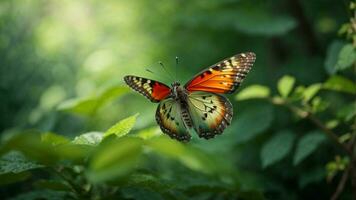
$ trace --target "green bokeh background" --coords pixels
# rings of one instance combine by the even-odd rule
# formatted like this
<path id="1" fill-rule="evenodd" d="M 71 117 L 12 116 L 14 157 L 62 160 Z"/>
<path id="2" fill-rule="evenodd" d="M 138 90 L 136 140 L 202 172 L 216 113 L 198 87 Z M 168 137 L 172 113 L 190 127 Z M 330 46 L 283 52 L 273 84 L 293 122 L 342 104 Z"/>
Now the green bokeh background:
<path id="1" fill-rule="evenodd" d="M 251 51 L 257 54 L 256 63 L 239 90 L 253 84 L 267 85 L 276 94 L 276 84 L 279 78 L 287 74 L 295 77 L 297 85 L 307 85 L 324 81 L 333 73 L 326 61 L 329 45 L 342 44 L 346 41 L 337 34 L 342 24 L 349 21 L 348 1 L 324 0 L 309 1 L 305 0 L 217 0 L 193 1 L 175 0 L 171 1 L 107 0 L 60 0 L 2 0 L 0 6 L 0 132 L 3 136 L 24 130 L 33 129 L 43 132 L 53 132 L 71 138 L 90 131 L 104 131 L 123 118 L 139 113 L 132 132 L 157 129 L 154 117 L 156 105 L 139 95 L 124 88 L 123 76 L 130 74 L 151 78 L 169 84 L 173 81 L 157 62 L 162 61 L 177 81 L 184 83 L 204 68 L 237 53 Z M 295 122 L 295 117 L 286 110 L 258 100 L 237 102 L 232 95 L 227 95 L 234 107 L 234 116 L 232 124 L 223 135 L 207 141 L 194 137 L 190 145 L 221 158 L 233 166 L 240 174 L 240 181 L 247 188 L 260 191 L 269 199 L 324 199 L 330 197 L 338 182 L 325 182 L 325 164 L 334 157 L 336 150 L 326 142 L 316 154 L 301 165 L 293 166 L 291 155 L 272 167 L 263 168 L 260 159 L 261 144 L 282 131 L 292 131 L 295 139 L 315 129 L 311 123 Z M 329 95 L 331 103 L 331 114 L 353 97 L 340 95 Z M 187 169 L 168 164 L 163 167 L 163 174 L 180 173 L 191 173 Z M 15 195 L 17 184 L 0 189 L 0 196 L 10 197 Z M 218 199 L 219 195 L 208 198 L 200 194 L 199 199 Z M 179 56 L 179 65 L 175 64 L 175 56 Z M 26 192 L 28 188 L 22 185 L 21 189 Z M 148 73 L 146 69 L 153 70 L 155 74 Z"/>

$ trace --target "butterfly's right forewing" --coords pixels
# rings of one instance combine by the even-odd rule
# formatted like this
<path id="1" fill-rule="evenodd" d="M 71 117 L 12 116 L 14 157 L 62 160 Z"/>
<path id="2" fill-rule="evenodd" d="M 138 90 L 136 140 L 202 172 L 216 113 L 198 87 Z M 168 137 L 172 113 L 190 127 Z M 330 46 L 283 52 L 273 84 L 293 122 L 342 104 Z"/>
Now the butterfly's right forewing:
<path id="1" fill-rule="evenodd" d="M 162 101 L 159 105 L 156 112 L 156 120 L 160 127 L 162 131 L 163 132 L 171 137 L 180 141 L 189 141 L 191 137 L 185 124 L 182 118 L 180 105 L 174 100 L 170 98 Z"/>

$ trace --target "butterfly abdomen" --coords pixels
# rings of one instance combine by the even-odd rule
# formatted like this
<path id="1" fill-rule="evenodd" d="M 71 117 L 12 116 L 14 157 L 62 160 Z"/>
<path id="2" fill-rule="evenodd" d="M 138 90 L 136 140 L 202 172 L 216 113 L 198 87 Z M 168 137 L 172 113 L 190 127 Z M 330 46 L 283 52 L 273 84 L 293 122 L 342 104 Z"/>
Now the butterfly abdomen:
<path id="1" fill-rule="evenodd" d="M 187 109 L 184 105 L 180 105 L 182 106 L 181 111 L 181 115 L 183 120 L 187 127 L 192 128 L 193 125 L 192 122 L 190 115 Z"/>

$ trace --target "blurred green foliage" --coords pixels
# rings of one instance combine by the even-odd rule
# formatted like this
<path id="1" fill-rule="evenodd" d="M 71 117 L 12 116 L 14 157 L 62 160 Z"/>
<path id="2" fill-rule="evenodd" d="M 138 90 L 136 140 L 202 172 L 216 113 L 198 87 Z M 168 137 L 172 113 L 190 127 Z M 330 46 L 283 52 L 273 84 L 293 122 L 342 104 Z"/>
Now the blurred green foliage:
<path id="1" fill-rule="evenodd" d="M 328 199 L 332 196 L 342 199 L 351 199 L 356 185 L 356 175 L 355 142 L 356 94 L 355 74 L 356 60 L 356 23 L 354 2 L 328 0 L 320 1 L 293 0 L 283 1 L 242 0 L 170 1 L 90 0 L 64 1 L 4 0 L 0 2 L 0 152 L 0 196 L 4 199 L 242 199 Z M 236 94 L 228 96 L 235 107 L 233 122 L 222 135 L 210 140 L 201 139 L 196 136 L 187 144 L 175 141 L 162 134 L 154 120 L 156 105 L 128 89 L 123 82 L 123 75 L 133 74 L 159 80 L 168 84 L 175 80 L 184 83 L 200 70 L 229 56 L 251 50 L 258 56 L 255 65 Z M 174 76 L 174 80 L 159 66 L 158 61 L 162 61 Z M 177 55 L 180 59 L 177 67 L 174 59 Z M 149 68 L 154 74 L 148 73 Z"/>

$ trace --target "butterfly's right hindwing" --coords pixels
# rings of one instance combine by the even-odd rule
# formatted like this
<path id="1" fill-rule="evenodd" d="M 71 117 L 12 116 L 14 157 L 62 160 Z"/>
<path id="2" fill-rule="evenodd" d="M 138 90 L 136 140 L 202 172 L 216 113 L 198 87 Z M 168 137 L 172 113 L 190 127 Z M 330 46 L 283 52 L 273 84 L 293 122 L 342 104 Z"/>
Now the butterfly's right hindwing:
<path id="1" fill-rule="evenodd" d="M 180 105 L 175 101 L 172 99 L 166 99 L 161 102 L 158 107 L 156 113 L 156 120 L 160 127 L 162 131 L 163 132 L 171 137 L 180 141 L 189 141 L 191 137 L 185 124 L 182 118 Z"/>

